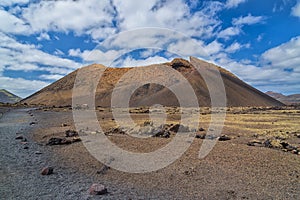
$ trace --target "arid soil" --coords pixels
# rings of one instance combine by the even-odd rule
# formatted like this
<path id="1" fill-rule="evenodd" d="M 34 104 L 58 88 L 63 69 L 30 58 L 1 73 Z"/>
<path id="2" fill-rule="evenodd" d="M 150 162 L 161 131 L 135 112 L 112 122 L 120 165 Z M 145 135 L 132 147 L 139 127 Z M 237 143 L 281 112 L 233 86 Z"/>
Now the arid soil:
<path id="1" fill-rule="evenodd" d="M 66 145 L 46 145 L 50 138 L 56 137 L 65 138 L 65 130 L 75 130 L 72 117 L 72 111 L 67 108 L 62 109 L 40 109 L 28 112 L 26 117 L 22 116 L 25 111 L 15 110 L 3 116 L 15 116 L 14 120 L 27 119 L 19 123 L 28 128 L 21 130 L 21 125 L 15 126 L 1 125 L 2 143 L 1 151 L 3 156 L 1 162 L 1 180 L 6 186 L 1 188 L 1 194 L 10 199 L 21 199 L 25 196 L 29 199 L 88 199 L 92 198 L 101 199 L 300 199 L 300 155 L 297 155 L 295 149 L 284 148 L 282 144 L 288 143 L 291 147 L 300 147 L 299 132 L 300 111 L 288 109 L 284 110 L 253 108 L 228 108 L 225 125 L 222 134 L 226 134 L 231 140 L 219 141 L 209 155 L 203 159 L 198 159 L 198 153 L 203 140 L 196 137 L 190 147 L 181 158 L 167 167 L 151 173 L 136 174 L 121 172 L 105 166 L 91 156 L 82 143 L 78 142 Z M 124 149 L 139 152 L 147 152 L 160 147 L 169 142 L 173 138 L 152 137 L 145 140 L 131 137 L 126 134 L 108 134 L 109 139 Z M 104 131 L 117 126 L 108 109 L 97 109 L 99 123 L 104 126 Z M 106 186 L 109 193 L 105 195 L 97 196 L 88 195 L 88 190 L 92 183 L 99 183 Z M 197 133 L 205 135 L 211 115 L 209 109 L 201 109 L 200 125 L 204 130 Z M 131 113 L 136 123 L 141 124 L 145 121 L 149 121 L 149 116 L 141 109 L 137 109 Z M 24 133 L 29 139 L 30 147 L 25 150 L 14 138 L 14 132 Z M 40 176 L 40 169 L 46 165 L 51 165 L 54 169 L 54 174 L 47 176 Z M 174 111 L 168 117 L 167 123 L 176 123 L 179 114 Z M 11 162 L 8 156 L 19 158 Z M 38 155 L 33 153 L 40 150 L 44 154 Z M 15 115 L 19 112 L 23 113 L 19 119 Z M 28 126 L 28 123 L 36 120 L 36 124 Z M 250 141 L 257 141 L 251 146 Z M 14 189 L 21 186 L 20 191 Z M 18 181 L 24 184 L 17 184 Z"/>

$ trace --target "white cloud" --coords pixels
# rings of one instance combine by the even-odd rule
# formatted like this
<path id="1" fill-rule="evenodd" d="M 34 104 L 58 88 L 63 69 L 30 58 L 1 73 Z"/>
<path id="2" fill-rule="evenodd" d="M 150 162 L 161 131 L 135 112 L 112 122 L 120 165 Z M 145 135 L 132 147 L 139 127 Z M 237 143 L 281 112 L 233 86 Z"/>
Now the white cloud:
<path id="1" fill-rule="evenodd" d="M 113 65 L 111 66 L 118 67 L 132 67 L 143 66 L 147 66 L 153 64 L 157 64 L 162 63 L 169 62 L 173 59 L 167 59 L 163 57 L 157 56 L 149 57 L 146 59 L 139 59 L 137 60 L 132 58 L 132 57 L 129 56 L 124 59 L 120 59 L 111 64 Z"/>
<path id="2" fill-rule="evenodd" d="M 296 5 L 292 8 L 291 15 L 296 17 L 300 17 L 300 1 L 298 0 Z"/>
<path id="3" fill-rule="evenodd" d="M 262 55 L 262 59 L 263 63 L 268 64 L 269 64 L 273 67 L 280 68 L 284 69 L 284 68 L 288 69 L 292 69 L 297 72 L 300 72 L 300 36 L 293 38 L 288 42 L 280 45 L 267 51 Z"/>
<path id="4" fill-rule="evenodd" d="M 36 46 L 28 44 L 23 44 L 17 41 L 13 38 L 6 35 L 0 32 L 0 48 L 1 64 L 9 68 L 17 70 L 22 70 L 23 65 L 31 66 L 36 65 L 43 65 L 51 67 L 55 67 L 75 69 L 81 66 L 77 63 L 68 59 L 61 58 L 44 52 L 38 49 Z"/>
<path id="5" fill-rule="evenodd" d="M 27 34 L 31 32 L 30 28 L 25 22 L 14 15 L 10 14 L 8 11 L 2 10 L 0 7 L 0 31 L 7 33 L 20 34 Z"/>
<path id="6" fill-rule="evenodd" d="M 241 4 L 246 2 L 248 0 L 227 0 L 227 1 L 225 5 L 226 8 L 236 8 L 237 7 Z"/>
<path id="7" fill-rule="evenodd" d="M 43 74 L 45 75 L 40 75 L 39 77 L 40 79 L 49 80 L 53 80 L 51 81 L 56 80 L 63 78 L 64 76 L 56 74 L 49 75 Z"/>
<path id="8" fill-rule="evenodd" d="M 10 6 L 16 4 L 25 4 L 29 3 L 29 0 L 0 0 L 0 5 L 3 6 Z"/>
<path id="9" fill-rule="evenodd" d="M 249 48 L 250 46 L 250 44 L 249 43 L 245 44 L 241 44 L 237 42 L 235 42 L 233 43 L 225 49 L 225 52 L 232 53 L 234 53 L 238 51 L 243 48 Z"/>
<path id="10" fill-rule="evenodd" d="M 227 69 L 232 72 L 243 80 L 252 85 L 263 91 L 271 90 L 276 91 L 283 91 L 287 93 L 292 93 L 296 91 L 300 91 L 299 79 L 300 75 L 300 36 L 292 39 L 289 42 L 282 44 L 263 53 L 259 61 L 255 63 L 248 60 L 244 60 L 238 61 L 232 59 L 228 57 L 229 55 L 225 53 L 220 53 L 212 56 L 212 62 Z M 243 46 L 247 48 L 248 44 L 243 45 L 239 44 L 233 43 L 228 50 L 234 50 L 239 48 Z"/>
<path id="11" fill-rule="evenodd" d="M 64 55 L 64 52 L 60 51 L 62 50 L 56 49 L 54 52 L 54 54 L 59 56 L 60 55 Z"/>
<path id="12" fill-rule="evenodd" d="M 209 55 L 215 54 L 218 53 L 223 50 L 223 44 L 222 44 L 215 40 L 216 41 L 214 41 L 210 43 L 204 48 Z"/>
<path id="13" fill-rule="evenodd" d="M 40 34 L 37 38 L 38 41 L 46 40 L 50 40 L 50 36 L 46 33 L 44 32 Z"/>
<path id="14" fill-rule="evenodd" d="M 112 23 L 114 16 L 114 10 L 109 0 L 104 0 L 100 2 L 96 0 L 90 0 L 88 1 L 40 1 L 36 3 L 31 3 L 28 7 L 23 9 L 22 13 L 22 17 L 29 23 L 31 27 L 34 32 L 51 31 L 67 32 L 72 31 L 79 35 L 84 34 L 88 31 L 93 33 L 93 29 L 101 27 L 103 31 L 103 34 L 97 33 L 97 38 L 102 38 L 107 36 L 105 29 L 112 27 Z"/>
<path id="15" fill-rule="evenodd" d="M 71 49 L 68 51 L 68 55 L 71 56 L 76 57 L 80 57 L 81 53 L 81 51 L 78 47 L 77 49 Z"/>
<path id="16" fill-rule="evenodd" d="M 242 17 L 242 16 L 238 18 L 234 18 L 232 21 L 232 24 L 236 26 L 245 25 L 251 25 L 259 23 L 262 23 L 264 21 L 264 17 L 262 16 L 253 16 L 250 14 L 247 15 L 249 16 Z"/>
<path id="17" fill-rule="evenodd" d="M 0 83 L 1 87 L 6 89 L 19 96 L 23 98 L 39 90 L 48 85 L 50 84 L 47 82 L 35 80 L 28 80 L 21 78 L 17 78 L 1 77 L 0 75 Z"/>
<path id="18" fill-rule="evenodd" d="M 143 27 L 161 27 L 173 29 L 184 33 L 190 36 L 195 35 L 199 37 L 211 37 L 215 28 L 221 23 L 215 16 L 217 11 L 221 10 L 222 4 L 216 1 L 204 2 L 205 4 L 204 8 L 193 13 L 190 10 L 190 9 L 185 2 L 181 0 L 167 1 L 159 1 L 154 0 L 142 1 L 133 1 L 113 0 L 114 4 L 118 12 L 120 24 L 119 25 L 121 30 L 129 30 L 138 28 Z"/>
<path id="19" fill-rule="evenodd" d="M 241 29 L 238 27 L 228 27 L 230 28 L 226 28 L 226 29 L 219 32 L 218 37 L 221 38 L 228 39 L 233 36 L 239 35 L 241 33 Z"/>

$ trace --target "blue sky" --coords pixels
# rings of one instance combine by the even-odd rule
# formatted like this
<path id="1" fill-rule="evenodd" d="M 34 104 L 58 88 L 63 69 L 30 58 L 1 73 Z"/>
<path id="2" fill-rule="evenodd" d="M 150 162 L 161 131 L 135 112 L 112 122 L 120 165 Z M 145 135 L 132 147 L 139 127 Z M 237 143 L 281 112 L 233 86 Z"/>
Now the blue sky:
<path id="1" fill-rule="evenodd" d="M 169 61 L 175 57 L 174 51 L 185 58 L 194 56 L 205 59 L 229 70 L 248 83 L 265 92 L 270 90 L 287 94 L 300 93 L 300 0 L 229 0 L 217 1 L 149 0 L 145 1 L 123 0 L 55 1 L 0 0 L 0 87 L 9 90 L 22 97 L 26 97 L 80 67 L 95 62 L 108 65 L 114 60 L 113 66 L 138 66 Z M 158 33 L 152 33 L 149 27 L 164 28 Z M 184 34 L 189 40 L 171 34 L 171 31 Z M 127 53 L 131 49 L 137 47 L 141 49 Z M 152 49 L 146 47 L 155 47 L 159 49 Z M 121 34 L 123 37 L 114 37 Z"/>

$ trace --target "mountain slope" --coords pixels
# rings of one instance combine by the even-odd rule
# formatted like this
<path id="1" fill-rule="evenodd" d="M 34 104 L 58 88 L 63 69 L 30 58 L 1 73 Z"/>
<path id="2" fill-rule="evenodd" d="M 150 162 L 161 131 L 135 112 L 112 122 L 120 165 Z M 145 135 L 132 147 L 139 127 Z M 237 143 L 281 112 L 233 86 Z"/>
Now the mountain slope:
<path id="1" fill-rule="evenodd" d="M 285 103 L 286 104 L 299 104 L 300 102 L 300 94 L 287 95 L 287 96 L 280 93 L 272 92 L 273 91 L 269 91 L 267 92 L 266 93 L 266 94 L 276 99 L 281 102 Z"/>
<path id="2" fill-rule="evenodd" d="M 151 77 L 172 82 L 172 87 L 183 87 L 186 83 L 172 74 L 165 74 L 159 69 L 168 68 L 178 72 L 190 83 L 196 95 L 200 106 L 210 106 L 210 94 L 203 78 L 190 62 L 182 59 L 174 59 L 172 62 L 136 68 L 118 68 L 107 68 L 104 72 L 98 84 L 96 91 L 96 106 L 106 107 L 111 105 L 111 100 L 112 92 L 125 90 L 128 85 L 130 85 L 130 80 L 136 80 L 142 82 L 147 77 Z M 224 83 L 227 97 L 227 106 L 280 106 L 284 104 L 263 93 L 254 88 L 237 78 L 236 76 L 222 68 L 217 67 L 220 73 Z M 32 95 L 22 101 L 29 104 L 37 104 L 61 106 L 72 104 L 72 90 L 78 69 L 70 74 Z M 160 84 L 150 83 L 140 87 L 131 95 L 130 102 L 130 106 L 150 106 L 154 104 L 160 104 L 168 106 L 179 106 L 176 96 L 167 88 Z M 211 68 L 213 64 L 202 61 L 195 58 L 191 58 L 200 66 L 201 73 L 207 73 L 209 78 L 213 79 L 215 75 Z M 99 70 L 104 68 L 104 66 L 95 64 L 83 68 L 87 70 L 85 76 L 87 81 L 93 79 Z M 212 85 L 213 89 L 221 92 L 219 85 Z M 122 83 L 116 86 L 119 80 Z M 87 90 L 90 85 L 85 85 Z M 121 78 L 126 75 L 126 79 Z M 87 83 L 82 82 L 83 85 Z"/>
<path id="3" fill-rule="evenodd" d="M 20 101 L 21 99 L 21 98 L 4 89 L 0 89 L 0 102 L 3 103 L 15 103 Z"/>

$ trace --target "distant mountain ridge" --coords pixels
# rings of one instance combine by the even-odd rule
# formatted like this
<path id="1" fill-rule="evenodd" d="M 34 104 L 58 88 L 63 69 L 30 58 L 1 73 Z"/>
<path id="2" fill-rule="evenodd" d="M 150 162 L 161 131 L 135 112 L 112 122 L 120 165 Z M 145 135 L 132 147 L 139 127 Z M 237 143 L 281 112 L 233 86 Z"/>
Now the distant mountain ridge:
<path id="1" fill-rule="evenodd" d="M 283 103 L 288 104 L 299 104 L 300 102 L 300 94 L 284 95 L 280 93 L 277 93 L 272 91 L 268 91 L 267 93 L 266 91 L 266 94 L 274 98 Z"/>
<path id="2" fill-rule="evenodd" d="M 19 102 L 22 98 L 21 98 L 14 94 L 4 89 L 0 89 L 0 102 L 3 103 L 15 103 Z"/>
<path id="3" fill-rule="evenodd" d="M 196 58 L 191 57 L 194 63 L 199 65 L 201 73 L 207 73 L 207 75 L 212 81 L 216 76 L 210 67 L 215 66 L 219 71 L 224 83 L 227 99 L 227 106 L 280 106 L 285 105 L 280 102 L 260 91 L 247 84 L 228 71 L 222 68 Z M 78 70 L 77 70 L 46 87 L 32 95 L 22 100 L 22 103 L 42 105 L 53 106 L 57 106 L 72 105 L 72 91 Z M 95 98 L 96 102 L 96 106 L 107 107 L 111 107 L 111 99 L 113 90 L 118 91 L 122 91 L 126 86 L 130 85 L 130 80 L 136 80 L 138 77 L 142 81 L 144 77 L 140 74 L 132 73 L 116 87 L 119 80 L 133 68 L 131 67 L 122 68 L 107 68 L 104 72 L 101 79 L 97 85 Z M 192 64 L 188 61 L 180 58 L 176 58 L 171 62 L 140 67 L 142 69 L 155 69 L 161 67 L 167 67 L 175 70 L 185 77 L 192 87 L 198 100 L 200 106 L 211 106 L 210 95 L 206 83 L 202 77 Z M 157 84 L 149 83 L 139 88 L 131 95 L 130 104 L 131 107 L 140 106 L 149 106 L 159 104 L 166 106 L 179 106 L 176 96 L 167 88 Z M 94 64 L 83 68 L 86 81 L 94 79 L 98 70 L 106 67 L 99 64 Z M 177 88 L 182 87 L 185 83 L 181 81 L 178 82 L 173 76 L 167 77 L 158 70 L 148 70 L 148 76 L 164 77 L 173 81 Z M 218 93 L 223 91 L 213 81 L 211 87 Z M 86 89 L 89 89 L 89 85 L 85 81 L 81 82 L 82 85 L 86 85 Z M 80 94 L 75 94 L 84 100 L 85 96 L 80 96 Z"/>

